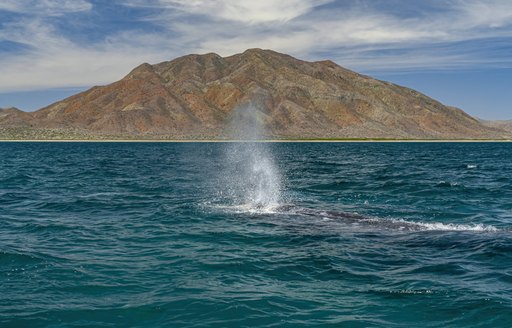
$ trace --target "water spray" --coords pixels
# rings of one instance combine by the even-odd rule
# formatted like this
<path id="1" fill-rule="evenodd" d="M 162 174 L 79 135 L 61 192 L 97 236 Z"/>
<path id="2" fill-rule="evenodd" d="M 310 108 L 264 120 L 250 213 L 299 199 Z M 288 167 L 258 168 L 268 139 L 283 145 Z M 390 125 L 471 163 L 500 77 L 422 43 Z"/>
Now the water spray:
<path id="1" fill-rule="evenodd" d="M 223 194 L 226 202 L 232 207 L 242 211 L 253 212 L 271 212 L 279 207 L 281 200 L 281 177 L 268 143 L 260 142 L 265 139 L 264 123 L 266 115 L 259 104 L 252 102 L 235 109 L 232 116 L 229 134 L 231 138 L 238 140 L 240 142 L 229 143 L 226 147 L 226 163 L 222 178 L 224 186 Z"/>

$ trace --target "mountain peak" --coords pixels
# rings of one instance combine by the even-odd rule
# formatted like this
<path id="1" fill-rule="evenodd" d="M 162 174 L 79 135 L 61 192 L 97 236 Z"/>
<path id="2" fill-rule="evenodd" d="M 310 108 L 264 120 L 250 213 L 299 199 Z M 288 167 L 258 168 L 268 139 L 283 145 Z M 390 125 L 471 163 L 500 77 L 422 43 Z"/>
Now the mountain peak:
<path id="1" fill-rule="evenodd" d="M 240 55 L 264 55 L 277 56 L 275 55 L 284 56 L 288 56 L 286 55 L 269 49 L 255 48 L 251 48 L 246 50 Z"/>
<path id="2" fill-rule="evenodd" d="M 25 113 L 23 111 L 15 107 L 9 107 L 7 108 L 0 108 L 0 114 L 6 115 L 11 114 Z"/>

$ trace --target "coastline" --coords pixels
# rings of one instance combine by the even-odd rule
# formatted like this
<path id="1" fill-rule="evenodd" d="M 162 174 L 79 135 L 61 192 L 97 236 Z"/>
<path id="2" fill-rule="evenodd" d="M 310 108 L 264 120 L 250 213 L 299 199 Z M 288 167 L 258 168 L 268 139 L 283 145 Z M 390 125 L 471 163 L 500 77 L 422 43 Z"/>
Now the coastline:
<path id="1" fill-rule="evenodd" d="M 224 140 L 214 139 L 0 139 L 0 143 L 13 143 L 17 142 L 22 143 L 50 142 L 55 143 L 137 143 L 225 143 L 248 142 L 275 143 L 507 143 L 512 142 L 512 139 L 274 139 L 252 140 L 242 140 L 228 139 Z"/>

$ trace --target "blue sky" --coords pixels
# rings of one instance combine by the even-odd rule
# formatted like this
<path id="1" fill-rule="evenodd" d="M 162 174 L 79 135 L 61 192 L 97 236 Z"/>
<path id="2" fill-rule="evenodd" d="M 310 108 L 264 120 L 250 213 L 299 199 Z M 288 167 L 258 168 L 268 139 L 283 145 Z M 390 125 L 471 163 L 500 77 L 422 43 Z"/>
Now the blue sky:
<path id="1" fill-rule="evenodd" d="M 190 53 L 216 52 L 222 55 L 230 55 L 254 47 L 271 49 L 309 60 L 330 59 L 347 68 L 416 89 L 449 105 L 460 107 L 472 115 L 487 119 L 512 119 L 512 1 L 506 0 L 284 0 L 0 0 L 0 107 L 15 106 L 25 110 L 34 110 L 95 85 L 108 84 L 121 78 L 142 62 L 156 63 Z"/>

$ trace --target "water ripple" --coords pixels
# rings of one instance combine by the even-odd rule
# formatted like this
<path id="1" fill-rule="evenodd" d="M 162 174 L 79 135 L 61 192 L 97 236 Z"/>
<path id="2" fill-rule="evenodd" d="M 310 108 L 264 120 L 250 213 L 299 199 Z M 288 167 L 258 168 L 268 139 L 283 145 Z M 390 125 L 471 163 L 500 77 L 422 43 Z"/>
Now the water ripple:
<path id="1" fill-rule="evenodd" d="M 270 204 L 253 203 L 245 194 L 230 200 L 235 192 L 244 192 L 243 179 L 230 177 L 229 144 L 103 143 L 0 143 L 0 327 L 65 327 L 76 326 L 113 327 L 200 327 L 209 326 L 232 327 L 322 327 L 326 326 L 371 327 L 508 327 L 512 321 L 512 161 L 511 144 L 386 144 L 324 144 L 267 144 L 258 156 L 270 156 L 269 167 L 280 182 Z M 244 161 L 230 156 L 236 164 Z"/>

